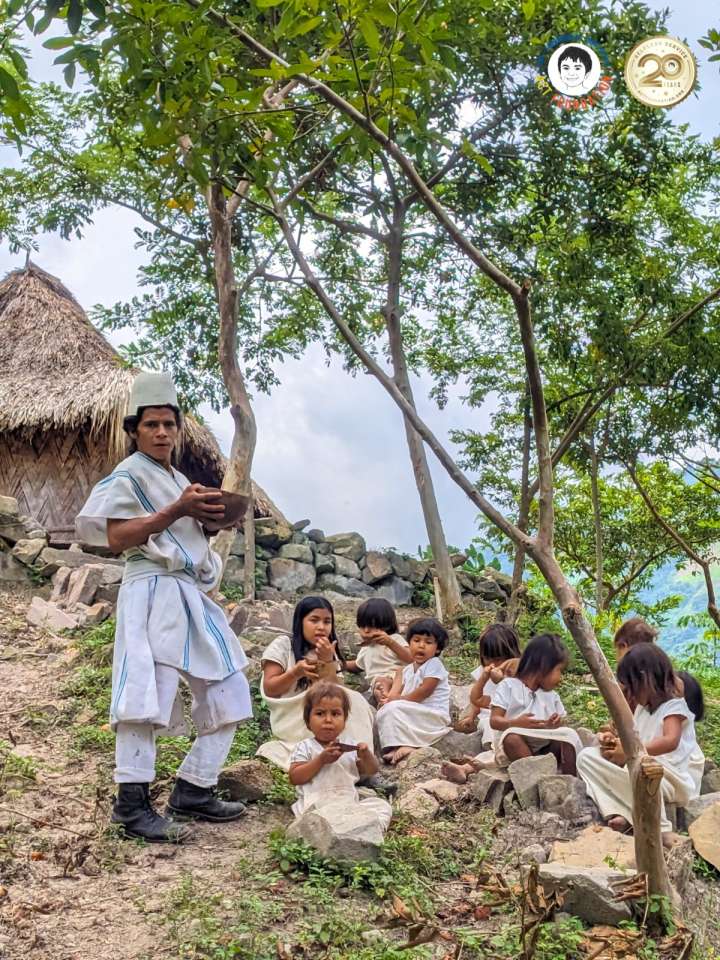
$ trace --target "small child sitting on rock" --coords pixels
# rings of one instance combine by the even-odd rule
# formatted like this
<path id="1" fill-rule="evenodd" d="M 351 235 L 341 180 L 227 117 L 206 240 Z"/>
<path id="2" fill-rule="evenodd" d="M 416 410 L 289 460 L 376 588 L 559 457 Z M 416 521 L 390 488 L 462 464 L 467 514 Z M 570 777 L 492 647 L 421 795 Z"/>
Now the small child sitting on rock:
<path id="1" fill-rule="evenodd" d="M 383 703 L 390 691 L 397 670 L 412 662 L 412 657 L 406 640 L 399 632 L 395 610 L 388 600 L 378 597 L 366 600 L 357 608 L 356 621 L 361 638 L 359 652 L 354 660 L 345 661 L 345 668 L 353 672 L 363 671 L 369 683 L 371 694 L 377 704 Z"/>
<path id="2" fill-rule="evenodd" d="M 433 744 L 450 731 L 450 689 L 448 672 L 438 657 L 448 641 L 448 633 L 436 618 L 421 618 L 408 625 L 407 639 L 413 662 L 403 669 L 398 669 L 391 689 L 376 717 L 377 731 L 384 760 L 395 765 L 415 750 Z"/>
<path id="3" fill-rule="evenodd" d="M 298 798 L 292 808 L 296 818 L 313 809 L 332 825 L 334 821 L 346 823 L 350 806 L 356 804 L 364 819 L 375 819 L 384 833 L 390 823 L 392 808 L 386 800 L 376 796 L 361 798 L 356 787 L 359 777 L 371 777 L 378 772 L 378 761 L 367 743 L 356 743 L 349 738 L 340 743 L 350 709 L 348 694 L 342 686 L 319 680 L 305 694 L 303 718 L 313 737 L 300 741 L 294 748 L 290 759 L 289 780 L 296 788 Z"/>
<path id="4" fill-rule="evenodd" d="M 672 802 L 684 805 L 690 800 L 699 796 L 705 760 L 695 736 L 694 715 L 683 697 L 678 696 L 678 680 L 668 656 L 655 644 L 641 643 L 629 650 L 618 665 L 618 680 L 630 705 L 634 707 L 634 726 L 646 752 L 657 759 L 664 769 L 661 784 L 661 830 L 665 845 L 671 845 L 674 839 L 671 824 L 665 813 L 665 802 Z M 632 789 L 622 746 L 618 738 L 611 733 L 601 734 L 599 747 L 589 747 L 579 754 L 577 766 L 579 775 L 585 782 L 588 792 L 611 828 L 624 832 L 632 827 Z"/>
<path id="5" fill-rule="evenodd" d="M 482 735 L 483 744 L 492 742 L 492 732 L 490 726 L 490 708 L 491 698 L 499 683 L 507 676 L 513 676 L 516 672 L 520 656 L 519 638 L 514 628 L 508 624 L 494 623 L 488 625 L 483 631 L 479 639 L 480 666 L 470 674 L 475 682 L 470 691 L 470 708 L 455 725 L 455 730 L 464 733 L 473 733 L 478 727 Z"/>

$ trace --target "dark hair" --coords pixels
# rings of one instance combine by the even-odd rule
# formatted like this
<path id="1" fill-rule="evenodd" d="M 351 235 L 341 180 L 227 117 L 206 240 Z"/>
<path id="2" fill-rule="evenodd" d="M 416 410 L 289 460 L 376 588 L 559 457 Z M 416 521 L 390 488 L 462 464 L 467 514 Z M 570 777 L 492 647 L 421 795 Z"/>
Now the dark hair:
<path id="1" fill-rule="evenodd" d="M 614 635 L 614 645 L 631 648 L 637 644 L 646 643 L 653 643 L 658 635 L 657 629 L 651 626 L 642 617 L 634 617 L 629 619 L 621 625 Z"/>
<path id="2" fill-rule="evenodd" d="M 507 660 L 521 656 L 520 651 L 518 634 L 512 626 L 502 623 L 494 623 L 486 626 L 479 638 L 479 650 L 481 661 L 490 660 Z"/>
<path id="3" fill-rule="evenodd" d="M 397 633 L 399 628 L 395 611 L 391 603 L 384 598 L 376 597 L 365 601 L 357 608 L 356 620 L 357 626 L 363 628 L 376 628 L 390 634 Z"/>
<path id="4" fill-rule="evenodd" d="M 591 56 L 586 50 L 578 46 L 570 45 L 562 52 L 558 58 L 557 65 L 559 69 L 562 62 L 567 59 L 580 60 L 588 73 L 592 69 L 593 63 Z"/>
<path id="5" fill-rule="evenodd" d="M 332 619 L 330 642 L 335 642 L 338 659 L 343 659 L 339 649 L 337 634 L 335 630 L 334 611 L 331 603 L 325 597 L 314 595 L 304 596 L 296 605 L 293 616 L 291 642 L 292 652 L 296 661 L 300 661 L 311 648 L 305 640 L 303 633 L 303 621 L 313 609 L 324 609 L 330 612 Z M 304 677 L 297 683 L 301 689 L 308 683 Z"/>
<path id="6" fill-rule="evenodd" d="M 638 701 L 640 694 L 645 690 L 648 694 L 648 709 L 653 712 L 663 703 L 677 696 L 677 678 L 669 657 L 659 646 L 649 643 L 641 643 L 629 650 L 619 663 L 617 674 L 618 680 L 634 700 Z"/>
<path id="7" fill-rule="evenodd" d="M 569 651 L 559 636 L 547 633 L 538 635 L 531 639 L 522 654 L 515 676 L 521 680 L 547 676 L 558 664 L 566 665 L 569 661 Z"/>
<path id="8" fill-rule="evenodd" d="M 705 712 L 704 697 L 702 688 L 700 683 L 693 675 L 686 671 L 677 671 L 676 675 L 683 683 L 684 690 L 683 693 L 684 698 L 689 708 L 694 715 L 697 723 L 704 719 Z"/>
<path id="9" fill-rule="evenodd" d="M 431 635 L 436 641 L 439 653 L 444 649 L 449 639 L 448 633 L 442 625 L 436 618 L 429 617 L 415 619 L 408 625 L 406 633 L 406 639 L 409 643 L 413 635 Z"/>
<path id="10" fill-rule="evenodd" d="M 143 413 L 148 409 L 154 408 L 161 409 L 171 409 L 174 414 L 177 427 L 181 430 L 183 423 L 183 419 L 182 414 L 178 407 L 171 404 L 162 404 L 160 405 L 148 405 L 138 407 L 136 415 L 129 415 L 124 418 L 123 423 L 123 430 L 130 438 L 130 447 L 129 452 L 133 453 L 137 451 L 137 444 L 135 438 L 130 437 L 131 432 L 137 432 L 138 427 L 142 419 Z"/>
<path id="11" fill-rule="evenodd" d="M 340 700 L 342 707 L 344 716 L 347 720 L 350 710 L 350 702 L 349 697 L 344 687 L 337 684 L 325 681 L 318 681 L 310 687 L 305 695 L 303 706 L 303 719 L 307 728 L 309 725 L 309 721 L 312 710 L 322 699 L 326 697 Z"/>

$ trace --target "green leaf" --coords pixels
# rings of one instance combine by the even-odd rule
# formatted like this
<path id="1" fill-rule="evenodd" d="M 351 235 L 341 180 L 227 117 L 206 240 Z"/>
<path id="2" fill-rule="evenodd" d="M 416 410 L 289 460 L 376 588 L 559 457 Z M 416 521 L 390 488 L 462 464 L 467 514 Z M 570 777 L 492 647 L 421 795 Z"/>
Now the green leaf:
<path id="1" fill-rule="evenodd" d="M 309 32 L 323 22 L 323 17 L 317 16 L 301 22 L 287 31 L 285 35 L 287 39 L 291 39 L 295 37 L 303 35 Z"/>
<path id="2" fill-rule="evenodd" d="M 0 89 L 4 95 L 10 99 L 16 101 L 20 100 L 20 92 L 16 79 L 6 69 L 0 66 Z"/>
<path id="3" fill-rule="evenodd" d="M 59 37 L 51 38 L 43 42 L 43 47 L 50 50 L 61 49 L 72 46 L 74 45 L 75 41 L 72 37 L 63 36 L 65 37 Z"/>
<path id="4" fill-rule="evenodd" d="M 104 20 L 106 16 L 106 8 L 103 0 L 84 0 L 89 11 L 99 20 Z"/>
<path id="5" fill-rule="evenodd" d="M 53 62 L 57 65 L 68 64 L 77 60 L 79 56 L 79 52 L 77 48 L 74 47 L 59 56 Z"/>
<path id="6" fill-rule="evenodd" d="M 9 49 L 9 56 L 19 76 L 23 79 L 27 79 L 28 75 L 28 70 L 27 65 L 22 55 L 16 49 Z"/>
<path id="7" fill-rule="evenodd" d="M 375 24 L 371 18 L 367 16 L 361 16 L 358 21 L 358 27 L 367 45 L 371 51 L 376 52 L 381 48 L 381 41 L 379 33 Z"/>
<path id="8" fill-rule="evenodd" d="M 73 62 L 66 66 L 63 72 L 66 82 L 69 87 L 72 87 L 74 83 L 76 71 L 76 64 Z"/>
<path id="9" fill-rule="evenodd" d="M 11 0 L 7 3 L 7 7 L 6 14 L 8 16 L 13 16 L 19 12 L 23 5 L 24 0 Z"/>
<path id="10" fill-rule="evenodd" d="M 256 0 L 256 4 L 259 9 L 265 9 L 280 5 L 282 3 L 286 0 Z"/>
<path id="11" fill-rule="evenodd" d="M 68 28 L 72 34 L 76 34 L 79 30 L 82 22 L 83 12 L 83 7 L 82 0 L 69 0 L 67 16 Z"/>
<path id="12" fill-rule="evenodd" d="M 526 20 L 530 20 L 534 16 L 536 8 L 535 0 L 523 0 L 522 5 L 522 9 L 524 16 Z"/>

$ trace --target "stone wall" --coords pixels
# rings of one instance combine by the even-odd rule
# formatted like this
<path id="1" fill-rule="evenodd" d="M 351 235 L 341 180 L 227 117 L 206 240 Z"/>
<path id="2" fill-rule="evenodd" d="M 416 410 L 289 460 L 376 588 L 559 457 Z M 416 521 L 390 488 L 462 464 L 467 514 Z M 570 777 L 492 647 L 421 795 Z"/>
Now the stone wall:
<path id="1" fill-rule="evenodd" d="M 431 601 L 434 570 L 432 564 L 397 552 L 368 550 L 364 539 L 357 531 L 327 535 L 320 529 L 307 529 L 311 521 L 301 521 L 292 525 L 272 519 L 256 521 L 256 581 L 259 599 L 279 599 L 284 596 L 315 592 L 353 598 L 384 597 L 396 606 L 411 605 L 427 606 Z M 511 578 L 489 567 L 480 574 L 472 574 L 458 568 L 457 574 L 461 589 L 466 598 L 476 598 L 476 604 L 489 610 L 505 604 L 510 591 Z M 244 574 L 244 544 L 242 535 L 238 534 L 232 548 L 225 575 L 225 581 L 242 586 Z M 454 566 L 459 567 L 467 560 L 463 554 L 453 556 Z"/>
<path id="2" fill-rule="evenodd" d="M 256 578 L 258 600 L 292 599 L 304 594 L 320 593 L 332 599 L 384 597 L 395 606 L 431 606 L 433 602 L 433 564 L 397 552 L 368 550 L 364 539 L 357 531 L 327 535 L 319 529 L 308 529 L 310 520 L 291 524 L 273 519 L 256 520 Z M 68 573 L 86 565 L 122 566 L 122 561 L 102 551 L 75 543 L 68 550 L 49 546 L 47 534 L 33 518 L 20 515 L 17 500 L 0 496 L 0 581 L 24 581 L 38 576 L 53 580 L 54 593 L 59 601 L 58 582 L 63 581 L 63 594 L 73 589 L 80 578 L 75 575 L 71 586 Z M 464 599 L 478 609 L 493 611 L 506 604 L 510 591 L 511 578 L 493 569 L 487 569 L 480 573 L 469 573 L 461 568 L 467 557 L 457 553 L 453 558 Z M 225 574 L 225 582 L 242 587 L 244 576 L 244 540 L 239 533 L 232 547 Z M 105 569 L 98 585 L 98 599 L 112 604 L 119 588 L 120 572 Z M 97 569 L 81 578 L 88 583 L 101 575 Z M 87 597 L 74 599 L 88 606 Z M 79 613 L 88 616 L 81 606 Z"/>

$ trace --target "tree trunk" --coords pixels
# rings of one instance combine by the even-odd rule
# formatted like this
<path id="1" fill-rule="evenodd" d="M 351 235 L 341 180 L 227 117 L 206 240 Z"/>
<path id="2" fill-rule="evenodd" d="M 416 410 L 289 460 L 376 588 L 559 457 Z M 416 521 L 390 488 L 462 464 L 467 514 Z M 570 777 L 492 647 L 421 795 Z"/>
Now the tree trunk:
<path id="1" fill-rule="evenodd" d="M 524 532 L 528 531 L 530 505 L 531 499 L 529 493 L 529 472 L 532 424 L 529 393 L 526 392 L 523 407 L 523 447 L 518 522 L 518 528 Z M 523 584 L 523 577 L 526 552 L 523 544 L 516 544 L 512 578 L 512 587 L 510 600 L 508 605 L 507 622 L 514 626 L 517 621 L 522 606 Z"/>
<path id="2" fill-rule="evenodd" d="M 419 495 L 426 528 L 439 584 L 443 616 L 451 621 L 461 607 L 461 596 L 456 574 L 451 562 L 423 441 L 406 416 L 404 416 L 405 431 L 416 485 Z M 393 218 L 393 224 L 388 236 L 387 252 L 388 260 L 388 280 L 385 313 L 393 370 L 393 378 L 408 403 L 415 407 L 403 343 L 400 321 L 401 309 L 400 302 L 404 209 L 396 201 Z"/>
<path id="3" fill-rule="evenodd" d="M 209 189 L 207 198 L 213 238 L 215 275 L 220 316 L 219 347 L 219 360 L 230 403 L 230 410 L 234 425 L 230 456 L 222 485 L 224 489 L 250 497 L 250 503 L 245 524 L 245 570 L 253 570 L 253 588 L 250 598 L 254 597 L 255 544 L 254 539 L 254 503 L 251 479 L 251 470 L 256 441 L 256 424 L 238 359 L 237 326 L 238 293 L 232 257 L 231 221 L 228 216 L 227 205 L 222 187 L 214 182 Z M 234 531 L 222 531 L 214 538 L 213 548 L 220 554 L 224 569 L 234 536 Z M 247 590 L 247 572 L 245 584 Z"/>
<path id="4" fill-rule="evenodd" d="M 244 597 L 248 600 L 255 600 L 255 530 L 254 501 L 252 496 L 248 503 L 244 524 Z"/>
<path id="5" fill-rule="evenodd" d="M 598 480 L 599 466 L 597 453 L 593 437 L 589 442 L 590 465 L 591 498 L 592 502 L 595 546 L 595 605 L 596 613 L 600 614 L 605 607 L 604 586 L 603 582 L 604 576 L 604 554 L 602 528 L 602 521 Z"/>

